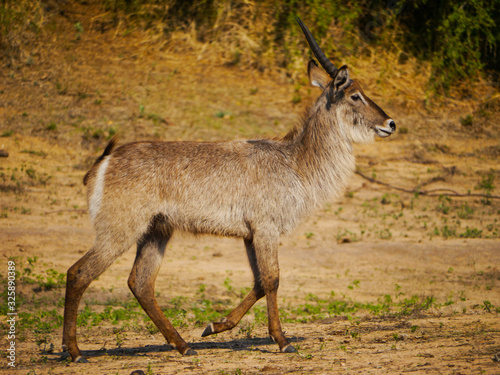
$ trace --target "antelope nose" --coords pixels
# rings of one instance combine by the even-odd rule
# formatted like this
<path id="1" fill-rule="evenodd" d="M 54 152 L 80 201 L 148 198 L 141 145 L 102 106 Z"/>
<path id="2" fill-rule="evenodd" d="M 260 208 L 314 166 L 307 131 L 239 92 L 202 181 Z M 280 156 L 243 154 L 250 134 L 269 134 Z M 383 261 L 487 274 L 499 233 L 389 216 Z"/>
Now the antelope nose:
<path id="1" fill-rule="evenodd" d="M 393 132 L 396 130 L 396 125 L 394 121 L 392 120 L 390 120 L 389 125 Z"/>

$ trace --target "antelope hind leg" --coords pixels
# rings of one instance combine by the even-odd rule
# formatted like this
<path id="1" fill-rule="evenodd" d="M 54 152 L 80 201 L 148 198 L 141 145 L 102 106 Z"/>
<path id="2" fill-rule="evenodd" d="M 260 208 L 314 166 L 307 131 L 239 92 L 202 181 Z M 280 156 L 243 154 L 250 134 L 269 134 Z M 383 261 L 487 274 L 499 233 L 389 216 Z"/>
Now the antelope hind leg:
<path id="1" fill-rule="evenodd" d="M 89 252 L 87 253 L 68 270 L 66 287 L 62 347 L 64 352 L 69 352 L 73 362 L 88 362 L 82 355 L 78 347 L 76 339 L 76 326 L 78 311 L 78 307 L 83 294 L 92 281 L 100 275 L 112 264 L 114 260 L 124 252 L 128 247 L 126 243 L 108 243 L 96 237 L 96 242 Z"/>
<path id="2" fill-rule="evenodd" d="M 147 234 L 138 244 L 138 248 L 135 262 L 128 280 L 128 285 L 142 307 L 169 343 L 173 346 L 183 355 L 195 355 L 198 353 L 189 347 L 163 313 L 158 304 L 154 294 L 154 285 L 164 254 L 166 245 L 170 236 L 161 235 Z"/>

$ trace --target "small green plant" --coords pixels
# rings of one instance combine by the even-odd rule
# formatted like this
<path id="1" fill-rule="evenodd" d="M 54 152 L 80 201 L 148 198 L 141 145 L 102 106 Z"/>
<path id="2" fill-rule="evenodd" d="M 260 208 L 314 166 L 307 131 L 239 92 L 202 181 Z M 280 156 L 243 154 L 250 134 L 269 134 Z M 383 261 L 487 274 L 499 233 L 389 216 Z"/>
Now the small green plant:
<path id="1" fill-rule="evenodd" d="M 113 330 L 115 334 L 116 341 L 116 345 L 119 349 L 121 347 L 125 340 L 126 336 L 122 331 L 123 330 L 119 330 L 113 329 Z"/>
<path id="2" fill-rule="evenodd" d="M 467 127 L 471 127 L 473 124 L 473 118 L 472 114 L 469 114 L 464 117 L 461 117 L 460 120 L 461 125 Z"/>
<path id="3" fill-rule="evenodd" d="M 83 34 L 84 30 L 84 29 L 81 23 L 80 22 L 76 22 L 74 25 L 74 27 L 77 33 L 76 34 L 76 40 L 80 40 Z"/>
<path id="4" fill-rule="evenodd" d="M 238 333 L 242 335 L 246 338 L 249 339 L 253 337 L 252 333 L 254 328 L 254 324 L 244 324 L 246 325 L 242 325 L 239 329 L 239 331 Z"/>
<path id="5" fill-rule="evenodd" d="M 387 228 L 386 228 L 379 232 L 379 238 L 383 239 L 387 239 L 385 240 L 392 238 L 392 234 L 390 230 Z"/>
<path id="6" fill-rule="evenodd" d="M 388 194 L 384 194 L 381 200 L 381 203 L 385 205 L 391 203 L 390 195 Z"/>
<path id="7" fill-rule="evenodd" d="M 462 204 L 458 210 L 457 209 L 457 214 L 460 219 L 470 219 L 474 213 L 474 209 L 469 206 L 466 204 Z"/>
<path id="8" fill-rule="evenodd" d="M 440 235 L 446 239 L 453 237 L 456 237 L 456 230 L 446 225 L 439 230 L 437 227 L 434 230 L 434 234 L 436 235 Z"/>
<path id="9" fill-rule="evenodd" d="M 481 200 L 481 202 L 485 205 L 490 205 L 491 203 L 491 198 L 488 198 L 490 197 L 492 192 L 495 188 L 493 184 L 495 176 L 494 176 L 493 172 L 491 172 L 486 175 L 483 176 L 481 181 L 480 181 L 476 187 L 476 189 L 479 189 L 483 191 L 486 196 L 486 197 Z"/>
<path id="10" fill-rule="evenodd" d="M 491 312 L 492 309 L 494 309 L 494 307 L 492 303 L 490 301 L 486 300 L 484 301 L 483 302 L 483 306 L 481 306 L 483 310 L 487 312 Z"/>
<path id="11" fill-rule="evenodd" d="M 34 168 L 31 167 L 26 169 L 26 174 L 27 174 L 29 178 L 34 179 L 36 179 L 36 172 Z"/>
<path id="12" fill-rule="evenodd" d="M 6 130 L 8 131 L 4 131 L 0 136 L 1 137 L 9 137 L 13 135 L 13 131 L 11 130 Z"/>
<path id="13" fill-rule="evenodd" d="M 356 287 L 360 287 L 359 286 L 360 281 L 359 280 L 355 280 L 350 284 L 348 285 L 348 289 L 352 290 Z"/>
<path id="14" fill-rule="evenodd" d="M 480 230 L 476 228 L 471 228 L 467 227 L 465 232 L 461 233 L 459 236 L 459 237 L 464 238 L 481 238 L 482 236 L 482 230 Z"/>
<path id="15" fill-rule="evenodd" d="M 50 122 L 46 127 L 47 130 L 53 131 L 57 130 L 57 124 L 54 122 Z"/>
<path id="16" fill-rule="evenodd" d="M 449 202 L 450 204 L 451 200 L 448 196 L 444 196 L 442 194 L 439 198 L 439 203 L 436 207 L 436 211 L 439 212 L 441 212 L 446 215 L 449 213 L 450 209 Z"/>
<path id="17" fill-rule="evenodd" d="M 157 327 L 153 322 L 150 321 L 146 323 L 146 329 L 150 335 L 153 335 L 158 333 L 159 331 Z"/>
<path id="18" fill-rule="evenodd" d="M 224 281 L 224 287 L 225 287 L 227 292 L 230 293 L 233 291 L 233 286 L 231 285 L 232 281 L 230 278 L 226 278 Z"/>
<path id="19" fill-rule="evenodd" d="M 345 228 L 343 232 L 340 228 L 336 236 L 336 239 L 338 243 L 348 243 L 360 241 L 360 239 L 357 234 L 346 229 Z"/>
<path id="20" fill-rule="evenodd" d="M 292 98 L 292 103 L 297 104 L 301 102 L 302 100 L 302 99 L 299 93 L 295 93 Z"/>

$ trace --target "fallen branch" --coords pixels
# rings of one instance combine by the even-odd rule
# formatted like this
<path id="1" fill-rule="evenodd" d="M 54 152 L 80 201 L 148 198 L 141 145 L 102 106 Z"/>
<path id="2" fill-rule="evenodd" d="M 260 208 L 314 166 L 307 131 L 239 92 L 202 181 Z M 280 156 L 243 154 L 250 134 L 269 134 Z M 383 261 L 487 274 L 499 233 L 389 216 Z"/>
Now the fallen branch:
<path id="1" fill-rule="evenodd" d="M 442 189 L 422 190 L 418 188 L 412 189 L 403 188 L 399 187 L 377 180 L 366 175 L 359 171 L 356 171 L 356 174 L 369 181 L 377 184 L 389 187 L 392 189 L 400 191 L 411 194 L 423 195 L 428 196 L 438 196 L 445 195 L 457 197 L 476 197 L 496 199 L 500 199 L 500 196 L 491 195 L 483 194 L 473 194 L 469 193 L 465 194 L 462 194 L 450 189 L 440 188 Z"/>

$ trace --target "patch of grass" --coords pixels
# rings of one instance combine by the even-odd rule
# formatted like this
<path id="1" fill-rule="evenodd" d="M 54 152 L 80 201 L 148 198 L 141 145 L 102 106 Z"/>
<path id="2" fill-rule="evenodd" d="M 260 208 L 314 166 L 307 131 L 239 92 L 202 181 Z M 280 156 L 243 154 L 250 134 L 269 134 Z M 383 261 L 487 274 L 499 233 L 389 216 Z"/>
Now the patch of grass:
<path id="1" fill-rule="evenodd" d="M 380 202 L 385 205 L 391 203 L 390 195 L 388 194 L 384 194 Z"/>
<path id="2" fill-rule="evenodd" d="M 361 238 L 354 232 L 349 231 L 348 229 L 344 229 L 343 232 L 340 228 L 336 236 L 336 239 L 338 243 L 346 243 L 357 242 L 361 240 Z"/>
<path id="3" fill-rule="evenodd" d="M 390 230 L 387 228 L 386 228 L 379 232 L 379 238 L 387 240 L 391 238 L 392 238 L 392 234 Z"/>
<path id="4" fill-rule="evenodd" d="M 44 335 L 53 333 L 56 330 L 62 327 L 63 321 L 63 316 L 55 309 L 50 310 L 46 311 L 39 308 L 35 313 L 26 312 L 22 311 L 18 313 L 19 318 L 22 322 L 22 330 L 30 330 L 36 334 L 40 334 Z"/>
<path id="5" fill-rule="evenodd" d="M 46 130 L 53 131 L 57 130 L 57 124 L 54 122 L 50 122 L 50 123 L 46 125 Z"/>
<path id="6" fill-rule="evenodd" d="M 24 283 L 33 285 L 33 291 L 50 290 L 56 288 L 61 288 L 65 287 L 66 283 L 66 274 L 58 271 L 54 269 L 49 269 L 40 273 L 35 273 L 34 269 L 32 265 L 31 265 L 23 269 L 23 273 L 20 278 Z"/>
<path id="7" fill-rule="evenodd" d="M 292 98 L 292 103 L 297 104 L 301 102 L 302 100 L 301 95 L 299 93 L 295 93 Z"/>
<path id="8" fill-rule="evenodd" d="M 36 172 L 34 168 L 30 167 L 28 169 L 27 167 L 25 171 L 29 178 L 34 179 L 36 179 Z"/>
<path id="9" fill-rule="evenodd" d="M 461 233 L 459 236 L 459 237 L 464 238 L 480 238 L 482 237 L 482 233 L 483 231 L 476 228 L 471 228 L 467 227 L 465 232 Z"/>
<path id="10" fill-rule="evenodd" d="M 495 187 L 493 183 L 495 178 L 493 171 L 483 176 L 481 180 L 476 187 L 476 189 L 480 190 L 484 191 L 483 192 L 486 196 L 486 198 L 482 198 L 481 201 L 484 205 L 491 205 L 491 200 L 489 197 L 494 189 L 495 189 Z"/>
<path id="11" fill-rule="evenodd" d="M 457 211 L 457 216 L 461 219 L 470 219 L 474 213 L 474 209 L 466 204 L 462 204 L 458 210 Z"/>
<path id="12" fill-rule="evenodd" d="M 439 204 L 436 207 L 436 211 L 439 212 L 444 213 L 442 214 L 446 215 L 450 212 L 450 208 L 452 208 L 448 205 L 451 203 L 451 199 L 450 197 L 441 195 L 438 200 L 439 200 Z"/>
<path id="13" fill-rule="evenodd" d="M 450 227 L 447 225 L 444 226 L 440 229 L 436 227 L 435 228 L 433 234 L 437 236 L 441 235 L 443 237 L 446 239 L 449 238 L 456 237 L 456 231 L 455 229 Z"/>
<path id="14" fill-rule="evenodd" d="M 473 124 L 473 118 L 472 114 L 469 114 L 464 117 L 461 117 L 460 120 L 461 125 L 467 127 L 471 127 Z"/>
<path id="15" fill-rule="evenodd" d="M 359 280 L 355 280 L 350 284 L 348 285 L 348 289 L 352 290 L 356 287 L 360 287 L 359 286 L 360 281 Z"/>
<path id="16" fill-rule="evenodd" d="M 142 311 L 136 308 L 127 308 L 110 306 L 106 306 L 103 312 L 99 313 L 92 310 L 90 306 L 86 305 L 82 311 L 80 311 L 77 320 L 77 325 L 81 327 L 82 326 L 96 326 L 105 321 L 111 322 L 111 324 L 116 325 L 121 322 L 125 322 L 138 317 L 144 315 Z"/>
<path id="17" fill-rule="evenodd" d="M 411 297 L 403 300 L 399 305 L 400 309 L 397 313 L 397 315 L 405 315 L 403 316 L 411 315 L 423 310 L 426 310 L 436 305 L 436 300 L 433 296 L 429 296 L 423 297 L 416 295 L 414 295 Z"/>
<path id="18" fill-rule="evenodd" d="M 77 39 L 75 40 L 80 40 L 83 34 L 84 30 L 84 29 L 80 22 L 76 22 L 74 25 L 74 28 L 76 32 L 75 38 Z"/>
<path id="19" fill-rule="evenodd" d="M 0 136 L 1 137 L 11 137 L 13 135 L 13 131 L 11 130 L 6 130 L 8 131 L 4 131 Z"/>
<path id="20" fill-rule="evenodd" d="M 417 295 L 395 302 L 389 294 L 379 299 L 377 303 L 361 303 L 346 299 L 339 300 L 334 298 L 334 292 L 331 299 L 322 299 L 310 294 L 306 298 L 307 302 L 294 308 L 286 308 L 294 318 L 288 317 L 284 320 L 288 322 L 307 322 L 334 316 L 342 315 L 346 316 L 360 312 L 367 312 L 374 315 L 384 315 L 407 316 L 426 310 L 432 307 L 440 307 L 433 296 L 422 297 Z M 280 315 L 291 315 L 285 311 Z"/>
<path id="21" fill-rule="evenodd" d="M 478 304 L 473 306 L 472 308 L 475 309 L 481 309 L 485 311 L 486 312 L 493 312 L 500 313 L 500 306 L 496 306 L 493 304 L 488 300 L 484 300 L 483 303 L 484 304 Z"/>
<path id="22" fill-rule="evenodd" d="M 47 155 L 47 153 L 43 151 L 40 151 L 30 150 L 25 149 L 20 152 L 23 153 L 24 153 L 37 156 L 44 157 L 44 159 Z"/>
<path id="23" fill-rule="evenodd" d="M 307 232 L 306 231 L 305 236 L 307 239 L 312 239 L 314 235 L 314 233 L 312 232 Z"/>

